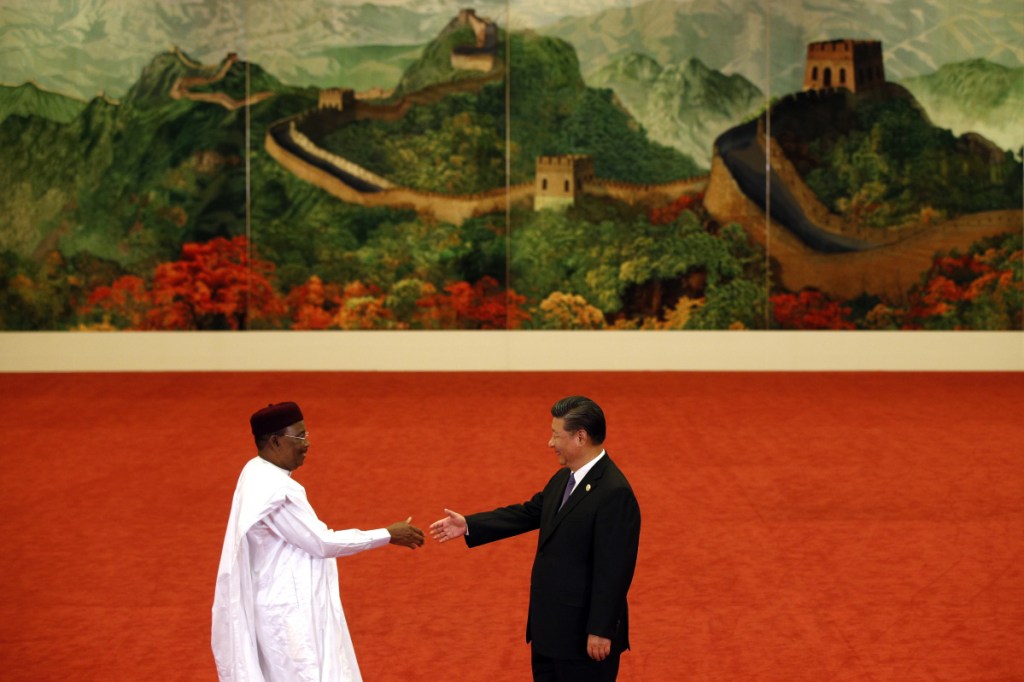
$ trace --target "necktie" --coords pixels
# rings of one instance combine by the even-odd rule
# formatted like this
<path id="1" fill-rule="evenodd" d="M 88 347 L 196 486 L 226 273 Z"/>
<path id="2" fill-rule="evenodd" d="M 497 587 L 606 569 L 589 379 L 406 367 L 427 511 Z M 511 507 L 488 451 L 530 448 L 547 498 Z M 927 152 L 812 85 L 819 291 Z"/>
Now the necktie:
<path id="1" fill-rule="evenodd" d="M 570 496 L 573 490 L 575 485 L 575 481 L 574 476 L 570 474 L 563 496 L 559 509 L 566 503 Z"/>

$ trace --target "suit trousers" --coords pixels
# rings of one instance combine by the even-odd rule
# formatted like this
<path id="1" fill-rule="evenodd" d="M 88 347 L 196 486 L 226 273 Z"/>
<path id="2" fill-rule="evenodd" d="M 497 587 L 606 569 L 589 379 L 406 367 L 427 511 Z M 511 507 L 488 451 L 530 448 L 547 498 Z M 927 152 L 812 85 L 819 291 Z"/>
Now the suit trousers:
<path id="1" fill-rule="evenodd" d="M 533 682 L 615 682 L 619 668 L 620 654 L 615 652 L 604 660 L 599 662 L 589 658 L 581 659 L 556 659 L 543 656 L 533 650 L 532 659 Z"/>

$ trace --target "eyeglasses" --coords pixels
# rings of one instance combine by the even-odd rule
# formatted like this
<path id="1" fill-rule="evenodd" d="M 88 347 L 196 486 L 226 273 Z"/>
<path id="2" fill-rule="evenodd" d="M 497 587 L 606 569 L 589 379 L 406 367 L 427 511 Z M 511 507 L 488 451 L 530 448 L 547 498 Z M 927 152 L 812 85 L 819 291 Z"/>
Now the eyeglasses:
<path id="1" fill-rule="evenodd" d="M 305 442 L 309 442 L 310 433 L 308 432 L 303 436 L 296 436 L 288 434 L 281 434 L 282 436 Z"/>

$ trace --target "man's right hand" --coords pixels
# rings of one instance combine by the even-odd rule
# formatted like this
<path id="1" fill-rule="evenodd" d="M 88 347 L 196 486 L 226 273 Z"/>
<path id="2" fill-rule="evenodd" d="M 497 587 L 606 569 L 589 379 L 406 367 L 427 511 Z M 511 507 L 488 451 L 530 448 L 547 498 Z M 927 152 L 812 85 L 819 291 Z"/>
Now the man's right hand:
<path id="1" fill-rule="evenodd" d="M 442 543 L 466 535 L 468 527 L 465 517 L 449 509 L 445 509 L 446 517 L 431 524 L 430 529 L 433 538 Z"/>
<path id="2" fill-rule="evenodd" d="M 386 528 L 391 536 L 390 543 L 414 549 L 424 544 L 424 534 L 422 530 L 410 524 L 412 516 L 405 521 L 392 524 Z"/>

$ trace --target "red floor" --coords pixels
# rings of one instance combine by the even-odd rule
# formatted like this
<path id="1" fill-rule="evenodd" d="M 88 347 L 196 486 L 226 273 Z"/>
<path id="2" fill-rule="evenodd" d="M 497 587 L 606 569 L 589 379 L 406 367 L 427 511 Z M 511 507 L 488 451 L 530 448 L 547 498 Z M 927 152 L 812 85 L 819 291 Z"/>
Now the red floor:
<path id="1" fill-rule="evenodd" d="M 633 651 L 623 656 L 620 681 L 1023 680 L 1019 639 L 1024 628 L 1024 374 L 497 373 L 493 374 L 241 374 L 0 375 L 0 412 L 5 418 L 0 503 L 4 597 L 0 603 L 0 677 L 4 680 L 216 680 L 209 644 L 209 618 L 217 562 L 235 478 L 252 451 L 247 415 L 267 402 L 294 399 L 302 405 L 313 440 L 309 461 L 297 474 L 319 514 L 332 528 L 379 527 L 411 515 L 424 528 L 447 506 L 466 513 L 527 499 L 558 466 L 547 448 L 550 403 L 568 393 L 586 393 L 603 405 L 609 418 L 608 450 L 631 480 L 644 512 L 640 559 L 630 596 Z M 495 682 L 529 680 L 529 650 L 522 637 L 534 534 L 476 549 L 431 543 L 417 552 L 391 547 L 340 560 L 342 598 L 366 681 Z"/>

